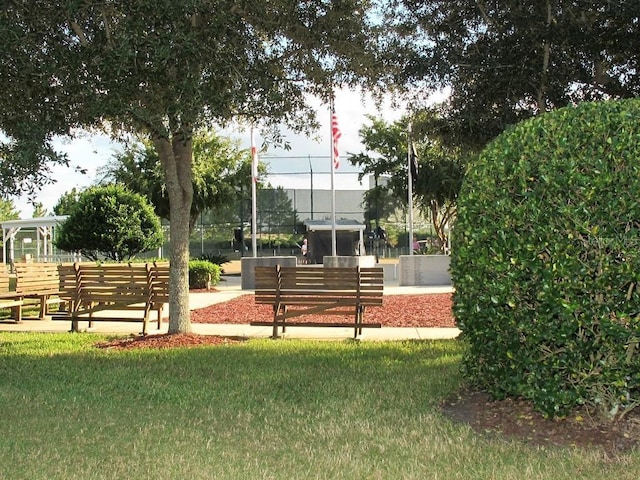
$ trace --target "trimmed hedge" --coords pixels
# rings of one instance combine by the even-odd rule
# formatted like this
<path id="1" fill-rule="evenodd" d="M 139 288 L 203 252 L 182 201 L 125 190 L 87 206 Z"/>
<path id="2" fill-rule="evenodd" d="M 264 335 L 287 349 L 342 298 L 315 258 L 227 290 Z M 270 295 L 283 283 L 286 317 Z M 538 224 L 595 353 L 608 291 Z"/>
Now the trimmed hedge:
<path id="1" fill-rule="evenodd" d="M 218 265 L 206 260 L 189 260 L 189 288 L 198 288 L 200 289 L 219 284 L 222 268 Z"/>
<path id="2" fill-rule="evenodd" d="M 491 143 L 467 171 L 458 203 L 458 216 L 453 237 L 452 276 L 455 287 L 454 312 L 468 346 L 462 363 L 467 379 L 497 397 L 514 396 L 528 398 L 546 416 L 563 416 L 580 404 L 594 407 L 612 419 L 634 408 L 640 400 L 640 357 L 638 353 L 640 301 L 640 100 L 591 103 L 560 109 L 514 126 Z"/>

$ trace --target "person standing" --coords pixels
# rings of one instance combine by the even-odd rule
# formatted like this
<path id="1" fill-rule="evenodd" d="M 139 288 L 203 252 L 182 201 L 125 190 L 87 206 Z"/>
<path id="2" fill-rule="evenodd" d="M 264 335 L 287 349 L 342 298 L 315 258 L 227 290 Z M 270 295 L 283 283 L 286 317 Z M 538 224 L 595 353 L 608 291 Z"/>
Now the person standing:
<path id="1" fill-rule="evenodd" d="M 414 252 L 419 253 L 420 251 L 420 244 L 418 241 L 416 236 L 414 234 L 412 245 L 412 250 L 413 248 Z"/>
<path id="2" fill-rule="evenodd" d="M 303 264 L 307 264 L 308 262 L 307 256 L 308 252 L 308 242 L 306 238 L 304 238 L 301 246 L 302 262 Z"/>

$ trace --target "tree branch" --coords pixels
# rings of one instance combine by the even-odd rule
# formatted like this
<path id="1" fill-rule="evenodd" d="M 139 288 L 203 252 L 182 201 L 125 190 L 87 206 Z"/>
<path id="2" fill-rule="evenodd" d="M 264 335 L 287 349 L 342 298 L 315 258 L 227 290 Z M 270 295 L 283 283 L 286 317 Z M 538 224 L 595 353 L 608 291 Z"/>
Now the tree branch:
<path id="1" fill-rule="evenodd" d="M 491 23 L 490 19 L 486 11 L 486 9 L 484 5 L 484 2 L 478 1 L 476 3 L 481 15 L 487 26 Z"/>
<path id="2" fill-rule="evenodd" d="M 86 47 L 89 43 L 86 37 L 86 36 L 78 23 L 74 21 L 70 20 L 69 22 L 70 26 L 73 31 L 78 37 L 81 45 Z"/>
<path id="3" fill-rule="evenodd" d="M 552 9 L 551 0 L 547 0 L 547 17 L 546 22 L 547 32 L 547 37 L 543 42 L 543 51 L 542 68 L 540 86 L 539 84 L 537 102 L 539 111 L 543 112 L 547 111 L 547 102 L 546 98 L 548 73 L 550 57 L 550 46 L 548 36 L 550 27 L 553 19 L 552 16 Z"/>
<path id="4" fill-rule="evenodd" d="M 111 33 L 107 14 L 106 14 L 105 10 L 101 10 L 101 15 L 103 20 L 105 31 L 105 36 L 108 45 L 111 45 Z"/>

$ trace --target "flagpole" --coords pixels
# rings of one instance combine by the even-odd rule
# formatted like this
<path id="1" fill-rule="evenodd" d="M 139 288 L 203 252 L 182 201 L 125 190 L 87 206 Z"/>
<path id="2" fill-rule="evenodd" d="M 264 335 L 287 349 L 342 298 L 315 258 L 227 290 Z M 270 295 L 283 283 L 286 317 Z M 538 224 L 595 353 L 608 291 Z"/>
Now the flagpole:
<path id="1" fill-rule="evenodd" d="M 254 137 L 254 128 L 252 123 L 250 131 L 251 141 L 251 181 L 252 203 L 252 225 L 251 229 L 252 233 L 252 249 L 253 257 L 257 257 L 257 188 L 258 166 L 258 155 Z"/>
<path id="2" fill-rule="evenodd" d="M 334 103 L 333 96 L 330 100 L 330 140 L 331 138 L 330 145 L 331 173 L 330 177 L 331 193 L 331 222 L 332 226 L 331 243 L 331 253 L 333 257 L 337 256 L 336 228 L 335 197 L 335 172 L 336 154 L 335 149 L 336 142 L 334 124 Z"/>
<path id="3" fill-rule="evenodd" d="M 409 251 L 409 255 L 413 255 L 413 181 L 411 164 L 412 160 L 411 156 L 412 152 L 411 137 L 411 123 L 409 123 L 407 133 L 407 166 L 408 188 L 408 216 L 409 230 L 408 235 Z"/>

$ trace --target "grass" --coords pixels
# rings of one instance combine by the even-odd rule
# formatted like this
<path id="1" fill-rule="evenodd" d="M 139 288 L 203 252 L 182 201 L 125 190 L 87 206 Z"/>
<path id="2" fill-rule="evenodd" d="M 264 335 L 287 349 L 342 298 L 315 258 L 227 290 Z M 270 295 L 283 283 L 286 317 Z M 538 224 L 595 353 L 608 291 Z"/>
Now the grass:
<path id="1" fill-rule="evenodd" d="M 38 318 L 39 314 L 40 305 L 38 300 L 26 299 L 25 303 L 22 308 L 22 318 Z M 0 308 L 0 321 L 5 320 L 11 320 L 14 318 L 11 308 Z M 49 312 L 56 312 L 59 306 L 56 304 L 54 304 L 49 307 Z"/>
<path id="2" fill-rule="evenodd" d="M 235 345 L 167 350 L 100 350 L 94 344 L 108 337 L 92 334 L 0 333 L 0 478 L 13 479 L 349 479 L 519 479 L 636 478 L 640 467 L 640 454 L 635 453 L 616 462 L 606 461 L 600 453 L 573 449 L 535 447 L 476 434 L 466 426 L 454 424 L 440 414 L 438 404 L 461 385 L 458 371 L 461 347 L 457 341 L 368 342 L 318 342 L 257 340 Z"/>

